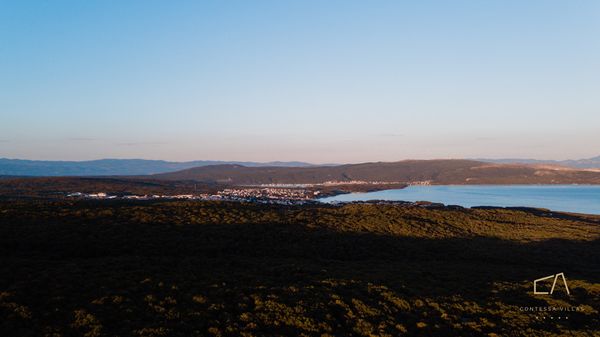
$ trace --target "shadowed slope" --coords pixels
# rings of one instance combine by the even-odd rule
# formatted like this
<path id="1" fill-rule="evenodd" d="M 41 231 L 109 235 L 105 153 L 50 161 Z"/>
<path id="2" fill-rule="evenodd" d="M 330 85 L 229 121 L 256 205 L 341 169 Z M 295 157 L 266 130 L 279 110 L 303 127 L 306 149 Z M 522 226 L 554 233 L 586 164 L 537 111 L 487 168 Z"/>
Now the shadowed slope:
<path id="1" fill-rule="evenodd" d="M 286 207 L 214 202 L 163 202 L 157 203 L 111 202 L 14 202 L 0 206 L 0 334 L 5 335 L 39 335 L 50 332 L 60 335 L 187 336 L 191 335 L 254 336 L 297 335 L 420 335 L 558 335 L 567 333 L 587 335 L 599 324 L 597 311 L 600 304 L 599 217 L 560 219 L 526 211 L 428 209 L 390 205 L 367 205 Z M 531 280 L 558 272 L 566 272 L 573 296 L 540 297 L 531 294 Z M 543 321 L 519 310 L 520 306 L 581 305 L 585 311 L 571 314 L 569 321 Z"/>

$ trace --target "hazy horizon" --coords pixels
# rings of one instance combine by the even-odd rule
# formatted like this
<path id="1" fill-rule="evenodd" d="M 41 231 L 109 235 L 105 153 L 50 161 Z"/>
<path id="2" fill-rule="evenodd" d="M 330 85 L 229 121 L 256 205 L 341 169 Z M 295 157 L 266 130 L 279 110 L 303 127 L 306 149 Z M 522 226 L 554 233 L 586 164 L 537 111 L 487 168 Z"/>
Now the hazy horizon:
<path id="1" fill-rule="evenodd" d="M 600 115 L 600 3 L 595 1 L 567 2 L 554 1 L 438 2 L 399 3 L 392 1 L 363 2 L 347 1 L 286 3 L 274 1 L 246 2 L 145 2 L 60 1 L 43 3 L 9 2 L 0 3 L 0 157 L 39 160 L 90 160 L 104 158 L 138 158 L 177 161 L 205 160 L 244 161 L 300 161 L 319 164 L 443 158 L 513 158 L 554 160 L 590 158 L 598 155 Z"/>
<path id="2" fill-rule="evenodd" d="M 552 159 L 542 158 L 509 158 L 505 157 L 497 158 L 492 157 L 480 158 L 459 158 L 445 157 L 423 158 L 402 158 L 390 160 L 361 161 L 347 162 L 313 162 L 301 160 L 275 160 L 261 161 L 249 160 L 227 159 L 202 159 L 180 160 L 169 160 L 158 158 L 146 158 L 126 157 L 118 158 L 110 157 L 76 160 L 54 159 L 49 160 L 26 158 L 20 158 L 0 157 L 0 159 L 15 160 L 43 161 L 66 162 L 82 162 L 108 160 L 138 160 L 161 161 L 179 163 L 199 161 L 212 162 L 231 162 L 266 163 L 275 163 L 279 162 L 284 163 L 295 163 L 293 162 L 316 165 L 336 165 L 355 164 L 371 162 L 393 162 L 415 160 L 471 160 L 475 161 L 496 160 L 525 160 L 554 161 L 583 160 L 599 158 L 600 155 L 591 157 L 581 158 Z"/>

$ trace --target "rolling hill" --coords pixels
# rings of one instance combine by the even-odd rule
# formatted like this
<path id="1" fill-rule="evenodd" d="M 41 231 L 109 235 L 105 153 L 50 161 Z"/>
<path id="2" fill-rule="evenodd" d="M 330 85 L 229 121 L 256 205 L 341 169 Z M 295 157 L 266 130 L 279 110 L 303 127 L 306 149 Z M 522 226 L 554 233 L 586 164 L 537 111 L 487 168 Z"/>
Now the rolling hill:
<path id="1" fill-rule="evenodd" d="M 0 202 L 0 336 L 178 336 L 474 336 L 596 336 L 600 322 L 600 265 L 597 253 L 600 249 L 600 217 L 560 214 L 527 210 L 429 208 L 399 205 L 318 205 L 288 206 L 247 203 L 162 201 L 158 202 L 29 199 Z M 568 296 L 559 284 L 553 296 L 533 295 L 532 280 L 564 270 L 572 293 Z M 565 307 L 569 312 L 524 311 L 522 307 Z"/>
<path id="2" fill-rule="evenodd" d="M 193 168 L 175 172 L 152 175 L 153 179 L 176 180 L 188 180 L 231 184 L 235 185 L 281 183 L 293 184 L 312 183 L 322 183 L 328 181 L 345 181 L 358 180 L 369 181 L 402 182 L 429 181 L 433 184 L 590 184 L 600 184 L 600 171 L 580 170 L 556 167 L 516 164 L 495 164 L 469 160 L 406 160 L 397 162 L 384 162 L 353 164 L 333 166 L 293 167 L 248 167 L 240 165 L 217 165 Z"/>

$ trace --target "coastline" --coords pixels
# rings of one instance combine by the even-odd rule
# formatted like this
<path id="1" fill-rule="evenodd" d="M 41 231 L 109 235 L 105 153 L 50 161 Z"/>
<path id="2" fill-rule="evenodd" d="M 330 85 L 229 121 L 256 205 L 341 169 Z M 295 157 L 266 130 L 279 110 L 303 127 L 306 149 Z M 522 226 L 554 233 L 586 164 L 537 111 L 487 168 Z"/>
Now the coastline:
<path id="1" fill-rule="evenodd" d="M 322 188 L 318 189 L 319 193 L 315 200 L 331 197 L 339 195 L 355 193 L 364 193 L 381 191 L 386 190 L 403 189 L 409 186 L 409 184 L 400 183 L 402 184 L 384 184 L 344 185 L 340 185 Z"/>
<path id="2" fill-rule="evenodd" d="M 598 185 L 547 184 L 541 185 L 526 184 L 496 185 L 487 185 L 433 185 L 425 187 L 419 186 L 404 191 L 394 190 L 375 191 L 375 193 L 362 193 L 358 192 L 354 195 L 340 195 L 319 199 L 320 202 L 329 203 L 345 203 L 402 201 L 416 203 L 447 205 L 456 205 L 466 208 L 482 207 L 499 208 L 527 208 L 551 210 L 555 212 L 563 212 L 585 214 L 600 215 L 600 208 L 598 203 L 600 199 L 600 190 Z"/>

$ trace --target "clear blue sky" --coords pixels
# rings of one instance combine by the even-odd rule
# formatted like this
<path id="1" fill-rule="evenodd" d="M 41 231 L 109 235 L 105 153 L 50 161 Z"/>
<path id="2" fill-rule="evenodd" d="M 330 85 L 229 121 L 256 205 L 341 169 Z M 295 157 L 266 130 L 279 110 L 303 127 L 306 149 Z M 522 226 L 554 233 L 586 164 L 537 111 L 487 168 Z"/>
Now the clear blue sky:
<path id="1" fill-rule="evenodd" d="M 174 160 L 210 159 L 233 160 L 300 160 L 314 162 L 354 162 L 413 158 L 522 157 L 557 159 L 588 157 L 600 154 L 600 1 L 147 1 L 0 1 L 0 157 L 42 159 L 148 158 Z"/>

